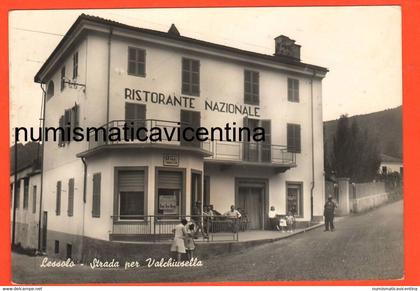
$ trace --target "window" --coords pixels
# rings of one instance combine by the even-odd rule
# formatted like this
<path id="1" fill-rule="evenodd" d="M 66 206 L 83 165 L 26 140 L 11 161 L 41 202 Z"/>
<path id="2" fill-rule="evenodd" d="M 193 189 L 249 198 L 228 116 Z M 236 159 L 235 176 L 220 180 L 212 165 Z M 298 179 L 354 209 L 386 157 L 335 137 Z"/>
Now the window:
<path id="1" fill-rule="evenodd" d="M 128 74 L 131 75 L 144 77 L 145 75 L 145 50 L 131 47 L 129 47 L 128 50 Z"/>
<path id="2" fill-rule="evenodd" d="M 54 96 L 54 83 L 53 81 L 49 81 L 47 89 L 47 100 L 48 100 L 52 97 Z"/>
<path id="3" fill-rule="evenodd" d="M 259 72 L 246 70 L 244 72 L 244 102 L 247 104 L 251 104 L 258 105 L 259 103 Z"/>
<path id="4" fill-rule="evenodd" d="M 74 128 L 79 127 L 79 119 L 80 119 L 79 115 L 80 109 L 78 104 L 75 104 L 72 108 L 65 110 L 64 115 L 61 116 L 59 120 L 59 128 L 64 129 L 59 131 L 58 146 L 60 147 L 64 147 L 66 142 L 69 144 L 73 137 L 73 132 Z"/>
<path id="5" fill-rule="evenodd" d="M 183 58 L 182 61 L 182 94 L 185 94 L 193 96 L 199 96 L 200 94 L 200 62 L 197 60 L 195 60 Z"/>
<path id="6" fill-rule="evenodd" d="M 72 257 L 72 244 L 68 243 L 66 245 L 66 257 L 67 259 L 71 259 Z"/>
<path id="7" fill-rule="evenodd" d="M 136 220 L 143 219 L 146 213 L 145 209 L 146 205 L 145 200 L 145 170 L 119 170 L 118 173 L 118 184 L 119 206 L 119 217 L 121 220 L 126 219 Z"/>
<path id="8" fill-rule="evenodd" d="M 29 193 L 29 178 L 24 178 L 24 188 L 23 203 L 23 207 L 24 209 L 28 209 Z"/>
<path id="9" fill-rule="evenodd" d="M 78 52 L 76 52 L 75 54 L 74 52 L 73 59 L 73 79 L 76 79 L 78 75 Z"/>
<path id="10" fill-rule="evenodd" d="M 301 130 L 300 125 L 296 124 L 287 124 L 287 148 L 288 152 L 296 153 L 300 153 L 301 151 Z"/>
<path id="11" fill-rule="evenodd" d="M 73 216 L 74 202 L 74 178 L 70 178 L 68 182 L 68 206 L 67 213 L 69 217 Z"/>
<path id="12" fill-rule="evenodd" d="M 245 132 L 244 136 L 243 151 L 243 159 L 247 161 L 258 162 L 271 162 L 271 120 L 266 120 L 252 119 L 245 116 L 243 123 L 245 128 L 249 128 L 250 132 L 253 132 L 255 128 L 264 128 L 264 141 L 260 142 L 253 142 L 252 140 L 248 143 L 248 132 Z"/>
<path id="13" fill-rule="evenodd" d="M 60 80 L 61 82 L 60 90 L 63 91 L 65 87 L 65 66 L 63 66 L 61 70 L 61 76 Z"/>
<path id="14" fill-rule="evenodd" d="M 59 242 L 60 241 L 56 240 L 54 242 L 54 253 L 57 254 L 59 253 Z"/>
<path id="15" fill-rule="evenodd" d="M 35 185 L 33 186 L 32 195 L 32 213 L 36 213 L 37 199 L 37 185 Z"/>
<path id="16" fill-rule="evenodd" d="M 210 176 L 204 176 L 203 199 L 203 205 L 209 206 L 210 204 Z"/>
<path id="17" fill-rule="evenodd" d="M 288 78 L 288 101 L 293 102 L 299 102 L 299 80 L 297 79 Z"/>
<path id="18" fill-rule="evenodd" d="M 302 185 L 304 185 L 300 182 L 286 182 L 287 189 L 286 206 L 286 210 L 287 212 L 291 211 L 296 217 L 303 217 L 303 200 Z"/>
<path id="19" fill-rule="evenodd" d="M 92 212 L 92 217 L 100 218 L 100 208 L 101 188 L 101 173 L 97 173 L 93 175 L 93 185 Z"/>
<path id="20" fill-rule="evenodd" d="M 130 130 L 127 131 L 127 138 L 130 139 L 135 139 L 136 137 L 137 131 L 138 129 L 139 131 L 139 138 L 143 140 L 146 136 L 146 132 L 144 130 L 139 130 L 140 128 L 146 127 L 146 105 L 142 104 L 130 103 L 126 103 L 125 106 L 125 119 L 127 122 L 127 126 Z M 132 128 L 133 130 L 133 135 L 132 137 L 131 130 Z"/>
<path id="21" fill-rule="evenodd" d="M 185 132 L 185 136 L 186 137 L 182 136 L 180 138 L 181 145 L 185 146 L 189 146 L 200 147 L 200 142 L 194 135 L 196 131 L 200 126 L 201 120 L 201 116 L 200 112 L 196 111 L 185 110 L 181 110 L 181 114 L 180 118 L 181 124 L 181 130 L 180 128 L 181 135 L 184 133 L 184 129 L 189 128 L 187 127 L 194 129 L 192 130 L 186 130 Z"/>
<path id="22" fill-rule="evenodd" d="M 61 212 L 61 185 L 61 181 L 57 181 L 56 188 L 56 215 L 59 216 Z"/>
<path id="23" fill-rule="evenodd" d="M 177 217 L 182 214 L 185 210 L 181 206 L 183 202 L 182 200 L 183 186 L 183 176 L 182 172 L 176 171 L 171 171 L 159 170 L 157 180 L 158 185 L 157 206 L 157 214 L 164 215 L 168 218 L 167 216 L 173 216 Z"/>
<path id="24" fill-rule="evenodd" d="M 386 175 L 388 171 L 387 170 L 387 166 L 382 166 L 382 174 L 385 174 Z"/>
<path id="25" fill-rule="evenodd" d="M 195 205 L 196 207 L 196 202 L 201 202 L 202 200 L 202 178 L 201 174 L 193 172 L 191 175 L 191 215 L 197 215 L 197 213 L 194 213 Z"/>
<path id="26" fill-rule="evenodd" d="M 17 181 L 16 190 L 16 200 L 15 202 L 16 208 L 17 210 L 20 206 L 20 192 L 21 180 L 19 180 Z"/>

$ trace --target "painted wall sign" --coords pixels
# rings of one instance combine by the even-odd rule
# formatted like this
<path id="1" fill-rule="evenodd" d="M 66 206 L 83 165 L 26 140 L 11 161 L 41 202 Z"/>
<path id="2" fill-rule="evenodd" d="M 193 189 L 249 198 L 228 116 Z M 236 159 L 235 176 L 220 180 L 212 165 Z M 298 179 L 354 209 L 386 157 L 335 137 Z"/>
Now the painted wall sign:
<path id="1" fill-rule="evenodd" d="M 179 155 L 176 153 L 163 153 L 163 165 L 165 166 L 178 167 L 179 165 Z"/>
<path id="2" fill-rule="evenodd" d="M 190 109 L 195 109 L 195 102 L 204 102 L 203 110 L 225 113 L 246 115 L 252 117 L 260 117 L 259 111 L 261 107 L 243 104 L 236 104 L 225 102 L 206 100 L 199 98 L 166 94 L 159 92 L 150 91 L 128 88 L 124 88 L 124 95 L 126 100 L 158 104 L 169 106 L 180 107 Z"/>

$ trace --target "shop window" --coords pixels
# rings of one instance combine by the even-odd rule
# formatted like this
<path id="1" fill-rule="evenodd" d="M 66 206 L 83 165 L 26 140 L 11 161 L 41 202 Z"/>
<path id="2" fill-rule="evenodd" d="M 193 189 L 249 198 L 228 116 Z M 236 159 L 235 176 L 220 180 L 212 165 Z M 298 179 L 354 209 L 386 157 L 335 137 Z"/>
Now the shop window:
<path id="1" fill-rule="evenodd" d="M 183 187 L 184 187 L 182 180 L 183 180 L 183 174 L 180 172 L 160 170 L 158 174 L 157 182 L 158 180 L 157 211 L 157 215 L 164 215 L 163 219 L 164 218 L 178 218 L 182 214 L 183 210 L 181 206 L 182 200 Z"/>
<path id="2" fill-rule="evenodd" d="M 194 96 L 199 96 L 200 94 L 200 61 L 196 60 L 184 58 L 182 60 L 182 94 L 184 94 Z"/>
<path id="3" fill-rule="evenodd" d="M 128 50 L 128 70 L 127 70 L 129 75 L 144 77 L 145 77 L 145 54 L 146 54 L 145 50 L 137 48 L 129 47 Z"/>
<path id="4" fill-rule="evenodd" d="M 97 218 L 101 217 L 100 216 L 101 195 L 101 173 L 95 173 L 93 176 L 93 186 L 92 205 L 92 217 Z"/>
<path id="5" fill-rule="evenodd" d="M 68 182 L 68 206 L 67 213 L 69 217 L 73 216 L 74 204 L 74 178 L 70 178 Z"/>
<path id="6" fill-rule="evenodd" d="M 24 209 L 28 209 L 29 195 L 29 178 L 24 178 L 24 185 L 23 202 L 23 207 Z"/>
<path id="7" fill-rule="evenodd" d="M 61 190 L 62 188 L 61 181 L 57 181 L 56 188 L 56 215 L 59 216 L 61 212 Z"/>
<path id="8" fill-rule="evenodd" d="M 259 105 L 259 72 L 247 70 L 245 70 L 244 73 L 244 102 L 247 104 Z"/>
<path id="9" fill-rule="evenodd" d="M 47 91 L 47 100 L 48 100 L 52 97 L 54 96 L 54 83 L 52 80 L 48 82 Z"/>
<path id="10" fill-rule="evenodd" d="M 33 187 L 32 194 L 33 192 L 32 197 L 33 197 L 32 200 L 32 213 L 36 213 L 37 205 L 37 185 L 34 185 Z"/>
<path id="11" fill-rule="evenodd" d="M 287 182 L 286 185 L 287 185 L 286 210 L 287 212 L 291 211 L 296 217 L 303 217 L 303 194 L 302 183 L 293 183 Z"/>
<path id="12" fill-rule="evenodd" d="M 73 79 L 76 79 L 78 75 L 78 52 L 77 52 L 73 54 Z"/>
<path id="13" fill-rule="evenodd" d="M 288 152 L 296 153 L 300 153 L 301 151 L 301 128 L 299 124 L 287 124 L 287 148 Z"/>
<path id="14" fill-rule="evenodd" d="M 288 101 L 293 102 L 299 102 L 299 80 L 296 79 L 288 78 Z"/>
<path id="15" fill-rule="evenodd" d="M 137 220 L 144 219 L 146 202 L 145 204 L 145 170 L 119 170 L 118 173 L 118 184 L 119 206 L 119 219 L 123 220 L 124 219 Z"/>

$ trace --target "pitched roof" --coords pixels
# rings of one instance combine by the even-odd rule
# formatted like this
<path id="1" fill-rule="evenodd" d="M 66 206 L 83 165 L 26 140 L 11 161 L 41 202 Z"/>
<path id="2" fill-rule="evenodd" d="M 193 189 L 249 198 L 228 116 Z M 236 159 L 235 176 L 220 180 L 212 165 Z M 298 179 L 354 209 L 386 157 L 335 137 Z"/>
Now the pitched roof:
<path id="1" fill-rule="evenodd" d="M 180 35 L 179 32 L 173 24 L 169 31 L 165 32 L 149 29 L 132 26 L 111 20 L 85 14 L 81 14 L 67 32 L 35 76 L 34 81 L 37 82 L 43 82 L 40 78 L 40 73 L 45 69 L 47 65 L 63 46 L 73 32 L 83 20 L 114 27 L 131 30 L 135 32 L 139 32 L 182 42 L 201 46 L 203 47 L 217 49 L 223 51 L 263 60 L 272 61 L 281 64 L 285 64 L 319 71 L 323 73 L 327 73 L 329 69 L 322 67 L 305 63 L 290 57 L 264 54 L 253 52 L 219 44 L 209 42 Z"/>
<path id="2" fill-rule="evenodd" d="M 381 154 L 380 157 L 381 157 L 381 161 L 384 162 L 398 163 L 402 163 L 402 160 L 400 158 L 389 156 L 390 155 Z"/>

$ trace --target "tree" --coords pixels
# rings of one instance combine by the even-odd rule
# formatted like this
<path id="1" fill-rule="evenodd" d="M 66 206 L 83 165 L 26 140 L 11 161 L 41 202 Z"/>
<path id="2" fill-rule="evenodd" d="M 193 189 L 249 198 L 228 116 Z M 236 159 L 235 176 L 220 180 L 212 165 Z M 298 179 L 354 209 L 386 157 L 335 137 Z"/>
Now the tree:
<path id="1" fill-rule="evenodd" d="M 379 150 L 377 141 L 371 138 L 370 137 L 368 131 L 361 132 L 361 131 L 355 119 L 351 124 L 347 115 L 342 115 L 338 121 L 336 130 L 333 141 L 333 151 L 331 159 L 331 166 L 337 177 L 346 177 L 350 178 L 352 182 L 364 182 L 373 180 L 375 177 L 380 164 Z"/>

